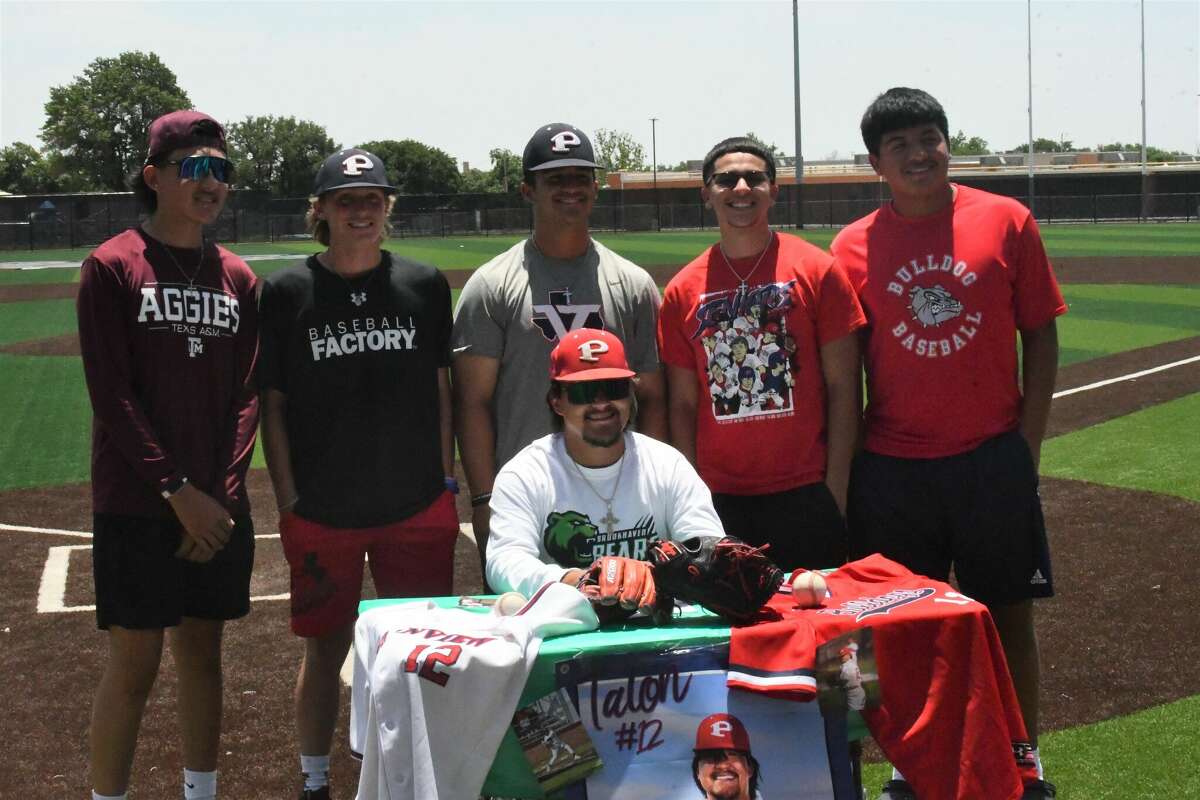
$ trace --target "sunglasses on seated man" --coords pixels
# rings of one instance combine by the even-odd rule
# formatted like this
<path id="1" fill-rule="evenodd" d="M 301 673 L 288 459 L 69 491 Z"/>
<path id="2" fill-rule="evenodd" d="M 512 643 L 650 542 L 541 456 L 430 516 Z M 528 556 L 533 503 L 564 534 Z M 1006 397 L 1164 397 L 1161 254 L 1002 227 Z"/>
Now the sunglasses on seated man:
<path id="1" fill-rule="evenodd" d="M 163 163 L 170 165 L 177 165 L 180 179 L 187 180 L 199 181 L 209 174 L 218 182 L 227 184 L 232 182 L 235 170 L 233 163 L 228 159 L 220 156 L 200 155 L 186 157 L 180 160 L 167 160 Z"/>
<path id="2" fill-rule="evenodd" d="M 744 179 L 748 187 L 756 188 L 768 182 L 770 177 L 766 172 L 757 170 L 748 171 L 728 171 L 715 173 L 710 176 L 709 183 L 714 184 L 723 189 L 733 189 L 738 185 L 739 181 Z"/>
<path id="3" fill-rule="evenodd" d="M 601 394 L 608 400 L 621 400 L 629 397 L 631 390 L 631 379 L 625 378 L 572 382 L 560 382 L 567 399 L 571 403 L 575 405 L 584 405 L 594 403 Z"/>

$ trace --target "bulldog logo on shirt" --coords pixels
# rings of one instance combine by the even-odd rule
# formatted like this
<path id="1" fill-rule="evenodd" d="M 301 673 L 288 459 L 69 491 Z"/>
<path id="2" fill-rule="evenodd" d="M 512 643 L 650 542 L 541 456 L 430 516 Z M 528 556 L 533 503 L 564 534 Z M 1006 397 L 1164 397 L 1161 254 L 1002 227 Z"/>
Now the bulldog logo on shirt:
<path id="1" fill-rule="evenodd" d="M 914 318 L 927 327 L 937 326 L 962 314 L 964 305 L 956 299 L 941 285 L 937 284 L 929 288 L 914 286 L 909 292 L 909 310 Z"/>

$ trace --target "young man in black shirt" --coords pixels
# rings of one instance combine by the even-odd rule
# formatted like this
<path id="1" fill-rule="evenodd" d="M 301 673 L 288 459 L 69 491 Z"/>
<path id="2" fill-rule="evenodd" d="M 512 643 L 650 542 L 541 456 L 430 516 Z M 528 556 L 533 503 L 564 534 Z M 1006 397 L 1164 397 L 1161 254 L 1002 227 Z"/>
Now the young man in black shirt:
<path id="1" fill-rule="evenodd" d="M 395 189 L 388 184 L 383 163 L 371 153 L 351 148 L 330 156 L 318 171 L 308 226 L 327 250 L 266 279 L 260 298 L 262 324 L 259 381 L 263 411 L 263 444 L 280 512 L 280 533 L 291 573 L 292 630 L 307 641 L 296 690 L 296 715 L 304 784 L 301 800 L 328 799 L 328 765 L 339 700 L 339 671 L 352 640 L 366 554 L 380 597 L 447 595 L 452 590 L 453 556 L 458 526 L 453 500 L 449 342 L 452 322 L 448 282 L 436 269 L 396 257 L 382 248 Z"/>

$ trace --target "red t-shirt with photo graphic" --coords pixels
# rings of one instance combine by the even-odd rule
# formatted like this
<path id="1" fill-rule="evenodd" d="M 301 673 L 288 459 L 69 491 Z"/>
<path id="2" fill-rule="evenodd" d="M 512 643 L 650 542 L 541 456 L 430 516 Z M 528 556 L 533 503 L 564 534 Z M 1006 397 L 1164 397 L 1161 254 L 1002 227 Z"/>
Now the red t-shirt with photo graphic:
<path id="1" fill-rule="evenodd" d="M 819 347 L 846 336 L 865 324 L 865 317 L 845 273 L 827 253 L 795 236 L 777 233 L 763 255 L 727 261 L 715 244 L 682 269 L 667 285 L 659 317 L 659 351 L 663 363 L 695 372 L 697 382 L 696 447 L 698 472 L 713 492 L 746 495 L 778 492 L 824 480 L 826 460 L 826 403 Z"/>
<path id="2" fill-rule="evenodd" d="M 1021 406 L 1016 345 L 1017 331 L 1039 329 L 1067 310 L 1043 246 L 1036 223 L 1027 208 L 1012 199 L 957 185 L 954 201 L 944 210 L 928 217 L 904 218 L 888 205 L 845 228 L 833 241 L 832 252 L 845 269 L 866 313 L 870 332 L 864 351 L 867 372 L 866 449 L 884 455 L 913 458 L 938 458 L 969 451 L 988 439 L 1017 428 Z"/>

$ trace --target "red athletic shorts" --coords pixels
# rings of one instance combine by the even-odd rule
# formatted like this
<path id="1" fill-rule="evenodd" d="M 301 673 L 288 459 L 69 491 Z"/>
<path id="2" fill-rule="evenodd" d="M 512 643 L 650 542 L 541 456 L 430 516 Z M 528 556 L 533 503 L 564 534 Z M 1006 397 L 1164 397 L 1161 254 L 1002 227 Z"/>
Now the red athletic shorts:
<path id="1" fill-rule="evenodd" d="M 280 519 L 281 542 L 291 575 L 291 629 L 300 637 L 326 636 L 354 621 L 361 598 L 364 556 L 367 556 L 378 597 L 417 597 L 449 595 L 452 591 L 454 550 L 459 529 L 453 495 L 446 491 L 426 509 L 399 523 L 369 528 L 333 528 L 287 512 Z"/>

